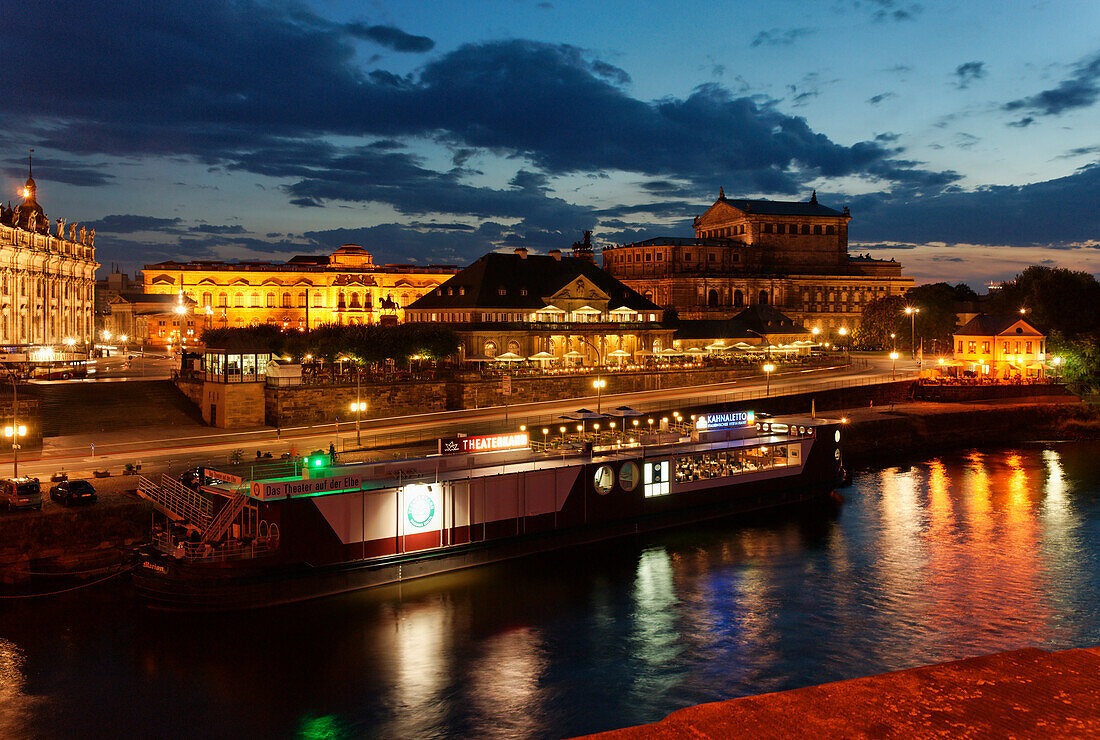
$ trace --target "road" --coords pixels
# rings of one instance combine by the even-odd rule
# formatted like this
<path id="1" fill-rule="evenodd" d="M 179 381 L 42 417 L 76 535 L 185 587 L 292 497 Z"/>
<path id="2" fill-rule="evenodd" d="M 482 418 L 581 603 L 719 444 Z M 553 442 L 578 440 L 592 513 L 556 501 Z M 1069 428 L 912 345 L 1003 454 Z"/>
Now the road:
<path id="1" fill-rule="evenodd" d="M 769 380 L 759 377 L 712 385 L 686 387 L 556 401 L 498 407 L 366 420 L 361 423 L 361 437 L 366 447 L 390 447 L 371 454 L 376 458 L 393 455 L 392 447 L 426 444 L 436 437 L 515 430 L 523 423 L 537 439 L 542 428 L 556 428 L 563 423 L 558 416 L 582 407 L 607 410 L 624 404 L 650 414 L 675 409 L 677 404 L 698 405 L 735 401 L 766 395 L 782 395 L 889 378 L 891 371 L 889 359 L 866 358 L 866 365 L 776 372 Z M 93 470 L 107 469 L 117 476 L 126 463 L 140 463 L 144 475 L 158 475 L 162 472 L 177 472 L 203 463 L 224 462 L 237 449 L 244 460 L 255 459 L 257 451 L 269 452 L 276 457 L 286 452 L 301 454 L 333 445 L 340 451 L 357 449 L 354 421 L 342 421 L 339 426 L 329 424 L 273 430 L 267 427 L 239 432 L 222 432 L 199 427 L 178 430 L 138 429 L 123 433 L 52 438 L 42 450 L 19 456 L 19 474 L 43 479 L 62 469 L 72 477 L 90 477 Z M 898 367 L 898 377 L 911 376 L 915 368 L 909 363 Z M 11 454 L 0 457 L 0 470 L 11 464 Z"/>

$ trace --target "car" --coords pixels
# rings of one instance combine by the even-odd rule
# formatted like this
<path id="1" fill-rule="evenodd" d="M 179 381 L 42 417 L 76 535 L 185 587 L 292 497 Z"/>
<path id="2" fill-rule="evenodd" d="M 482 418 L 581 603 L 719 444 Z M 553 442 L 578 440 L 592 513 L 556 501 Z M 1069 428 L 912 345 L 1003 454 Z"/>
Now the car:
<path id="1" fill-rule="evenodd" d="M 95 488 L 86 480 L 64 480 L 49 489 L 50 499 L 62 504 L 83 503 L 94 503 L 98 500 Z"/>
<path id="2" fill-rule="evenodd" d="M 6 503 L 8 510 L 24 508 L 42 509 L 42 497 L 40 484 L 38 478 L 9 478 L 0 480 L 0 502 Z"/>

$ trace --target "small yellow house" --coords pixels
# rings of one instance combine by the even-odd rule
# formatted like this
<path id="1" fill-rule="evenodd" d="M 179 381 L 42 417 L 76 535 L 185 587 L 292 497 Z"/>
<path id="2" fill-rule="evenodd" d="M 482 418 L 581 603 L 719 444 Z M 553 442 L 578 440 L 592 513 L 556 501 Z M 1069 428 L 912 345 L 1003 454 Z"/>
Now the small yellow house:
<path id="1" fill-rule="evenodd" d="M 954 360 L 965 369 L 998 378 L 1024 377 L 1042 375 L 1046 359 L 1046 335 L 1020 315 L 999 315 L 979 314 L 954 332 Z"/>

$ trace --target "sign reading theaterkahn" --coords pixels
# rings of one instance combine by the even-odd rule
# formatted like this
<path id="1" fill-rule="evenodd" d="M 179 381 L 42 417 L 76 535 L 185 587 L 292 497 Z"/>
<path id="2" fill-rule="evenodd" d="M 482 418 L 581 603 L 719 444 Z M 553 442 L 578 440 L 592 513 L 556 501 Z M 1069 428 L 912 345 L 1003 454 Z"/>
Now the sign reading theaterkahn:
<path id="1" fill-rule="evenodd" d="M 456 454 L 499 451 L 523 449 L 529 447 L 529 439 L 527 433 L 473 436 L 453 438 L 440 438 L 439 443 L 439 454 Z"/>

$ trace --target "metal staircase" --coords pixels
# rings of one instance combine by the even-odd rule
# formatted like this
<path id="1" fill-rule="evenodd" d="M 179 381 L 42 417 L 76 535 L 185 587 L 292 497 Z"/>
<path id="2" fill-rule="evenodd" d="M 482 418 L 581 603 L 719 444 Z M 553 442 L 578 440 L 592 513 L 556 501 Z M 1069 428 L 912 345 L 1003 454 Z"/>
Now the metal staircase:
<path id="1" fill-rule="evenodd" d="M 227 499 L 226 503 L 204 531 L 202 542 L 212 544 L 218 542 L 225 534 L 236 517 L 244 508 L 249 500 L 247 496 L 237 493 Z"/>
<path id="2" fill-rule="evenodd" d="M 156 508 L 174 521 L 187 521 L 201 530 L 206 531 L 210 526 L 213 518 L 212 511 L 212 503 L 207 497 L 188 488 L 166 474 L 162 474 L 159 486 L 143 476 L 138 476 L 138 494 L 151 501 Z"/>

